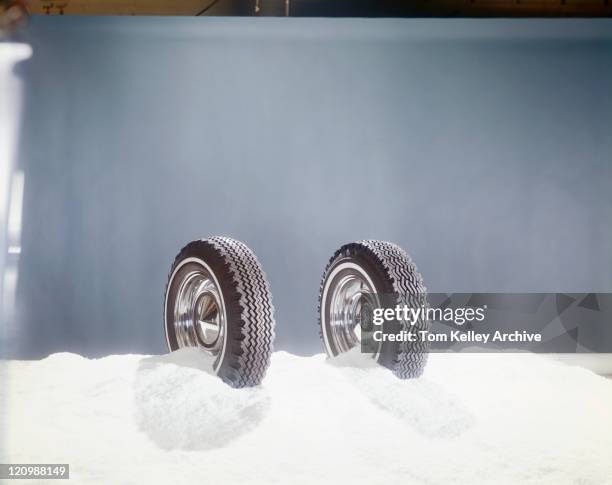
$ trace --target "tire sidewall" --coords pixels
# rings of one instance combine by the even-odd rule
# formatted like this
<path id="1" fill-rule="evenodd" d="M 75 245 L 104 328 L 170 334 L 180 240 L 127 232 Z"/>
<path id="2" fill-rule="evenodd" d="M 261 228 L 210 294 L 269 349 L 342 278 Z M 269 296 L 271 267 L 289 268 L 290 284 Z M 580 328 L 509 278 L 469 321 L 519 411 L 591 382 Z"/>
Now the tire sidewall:
<path id="1" fill-rule="evenodd" d="M 374 285 L 374 290 L 382 299 L 383 307 L 395 306 L 390 304 L 391 300 L 395 301 L 393 283 L 375 255 L 362 246 L 350 244 L 341 249 L 339 254 L 332 262 L 326 271 L 321 298 L 321 330 L 327 353 L 335 357 L 340 353 L 336 347 L 331 336 L 331 330 L 329 322 L 330 312 L 330 300 L 329 295 L 331 291 L 333 282 L 329 278 L 340 265 L 347 263 L 352 263 L 360 267 L 369 277 Z M 395 342 L 382 342 L 376 360 L 379 364 L 392 369 L 400 346 Z M 382 326 L 383 333 L 396 332 L 399 325 L 394 321 L 385 321 Z"/>
<path id="2" fill-rule="evenodd" d="M 229 341 L 233 336 L 233 326 L 229 323 L 236 321 L 242 317 L 233 304 L 228 306 L 228 302 L 239 298 L 234 287 L 228 284 L 231 278 L 224 259 L 218 250 L 205 241 L 193 241 L 183 248 L 175 260 L 171 270 L 165 297 L 164 310 L 166 340 L 169 351 L 173 351 L 179 348 L 174 329 L 173 319 L 173 311 L 176 294 L 181 282 L 181 270 L 191 263 L 198 265 L 208 271 L 214 279 L 221 296 L 225 314 L 225 334 L 221 354 L 215 361 L 213 368 L 216 374 L 223 377 L 226 368 L 231 362 L 230 354 L 227 350 Z"/>

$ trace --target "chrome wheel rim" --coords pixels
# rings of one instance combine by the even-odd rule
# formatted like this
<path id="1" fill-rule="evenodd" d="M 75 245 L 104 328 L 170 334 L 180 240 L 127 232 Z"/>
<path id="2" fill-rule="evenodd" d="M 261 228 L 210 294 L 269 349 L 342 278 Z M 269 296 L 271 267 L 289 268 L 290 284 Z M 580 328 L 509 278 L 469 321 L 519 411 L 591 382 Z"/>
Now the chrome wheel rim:
<path id="1" fill-rule="evenodd" d="M 173 325 L 177 343 L 179 348 L 186 347 L 201 347 L 214 356 L 218 355 L 223 350 L 226 333 L 226 317 L 222 294 L 214 277 L 208 269 L 203 267 L 198 267 L 189 271 L 183 278 L 177 291 L 173 311 Z"/>
<path id="2" fill-rule="evenodd" d="M 336 354 L 346 352 L 356 346 L 361 344 L 362 331 L 370 332 L 372 328 L 372 314 L 374 308 L 380 307 L 380 302 L 373 283 L 368 274 L 360 266 L 350 262 L 346 262 L 339 265 L 332 271 L 326 281 L 322 299 L 322 322 L 324 326 L 323 334 L 328 354 Z"/>

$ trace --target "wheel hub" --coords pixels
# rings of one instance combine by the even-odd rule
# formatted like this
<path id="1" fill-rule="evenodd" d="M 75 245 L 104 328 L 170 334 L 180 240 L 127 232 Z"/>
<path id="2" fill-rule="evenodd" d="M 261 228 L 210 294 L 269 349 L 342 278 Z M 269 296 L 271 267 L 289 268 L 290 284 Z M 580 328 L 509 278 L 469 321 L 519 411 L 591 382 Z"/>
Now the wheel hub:
<path id="1" fill-rule="evenodd" d="M 362 331 L 372 331 L 372 310 L 378 306 L 377 297 L 372 282 L 362 268 L 352 264 L 347 266 L 340 265 L 335 276 L 330 278 L 329 299 L 329 314 L 330 336 L 338 352 L 345 352 L 360 344 L 362 336 Z"/>
<path id="2" fill-rule="evenodd" d="M 218 354 L 222 347 L 225 336 L 226 318 L 220 291 L 213 278 L 207 270 L 203 268 L 189 272 L 182 281 L 177 293 L 174 308 L 174 324 L 178 347 L 202 347 L 214 355 Z"/>

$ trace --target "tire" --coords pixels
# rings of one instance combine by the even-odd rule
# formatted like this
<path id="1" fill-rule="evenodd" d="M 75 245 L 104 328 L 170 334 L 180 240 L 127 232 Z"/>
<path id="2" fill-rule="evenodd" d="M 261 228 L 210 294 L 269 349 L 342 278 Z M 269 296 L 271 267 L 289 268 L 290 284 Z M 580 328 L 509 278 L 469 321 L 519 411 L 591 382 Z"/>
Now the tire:
<path id="1" fill-rule="evenodd" d="M 360 336 L 366 324 L 366 317 L 359 314 L 364 311 L 365 305 L 393 308 L 399 304 L 415 307 L 426 304 L 426 290 L 421 276 L 412 260 L 402 248 L 392 243 L 374 240 L 364 240 L 343 245 L 331 258 L 324 272 L 319 295 L 319 325 L 321 337 L 327 354 L 332 357 L 351 350 L 354 346 L 361 346 Z M 427 361 L 429 345 L 420 338 L 415 342 L 381 342 L 371 355 L 380 364 L 392 370 L 396 376 L 403 379 L 421 376 Z M 422 319 L 417 321 L 414 330 L 429 330 L 430 322 Z M 394 332 L 401 328 L 394 322 Z M 336 320 L 331 324 L 332 314 Z"/>
<path id="2" fill-rule="evenodd" d="M 237 388 L 255 386 L 261 383 L 269 366 L 274 336 L 274 320 L 270 289 L 264 272 L 254 253 L 243 243 L 228 237 L 212 237 L 207 239 L 190 242 L 177 255 L 169 273 L 164 302 L 164 319 L 167 343 L 170 351 L 185 347 L 198 347 L 214 357 L 213 371 L 229 385 Z"/>

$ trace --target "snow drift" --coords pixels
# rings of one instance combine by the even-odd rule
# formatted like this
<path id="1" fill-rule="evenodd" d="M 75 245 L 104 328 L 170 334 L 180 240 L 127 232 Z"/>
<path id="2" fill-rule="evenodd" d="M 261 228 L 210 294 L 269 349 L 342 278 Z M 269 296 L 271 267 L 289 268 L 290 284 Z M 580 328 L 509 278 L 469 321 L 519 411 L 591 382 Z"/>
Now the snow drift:
<path id="1" fill-rule="evenodd" d="M 422 379 L 401 382 L 388 371 L 374 365 L 355 367 L 354 354 L 330 362 L 321 355 L 305 358 L 277 352 L 261 388 L 234 390 L 212 375 L 197 350 L 185 349 L 166 356 L 121 355 L 91 361 L 73 354 L 55 354 L 41 361 L 5 361 L 0 363 L 1 449 L 3 463 L 70 463 L 71 483 L 86 484 L 248 483 L 487 484 L 607 484 L 612 483 L 612 382 L 581 368 L 572 367 L 533 355 L 432 355 Z"/>

